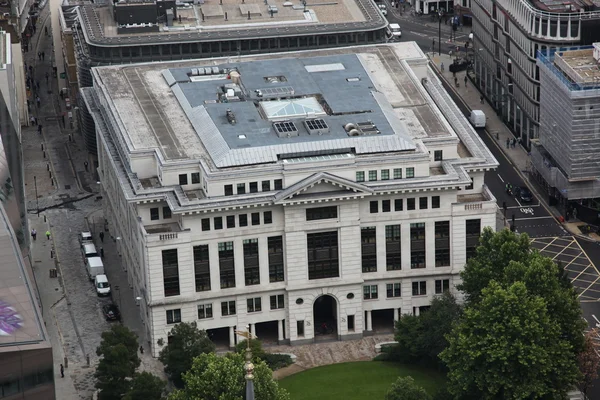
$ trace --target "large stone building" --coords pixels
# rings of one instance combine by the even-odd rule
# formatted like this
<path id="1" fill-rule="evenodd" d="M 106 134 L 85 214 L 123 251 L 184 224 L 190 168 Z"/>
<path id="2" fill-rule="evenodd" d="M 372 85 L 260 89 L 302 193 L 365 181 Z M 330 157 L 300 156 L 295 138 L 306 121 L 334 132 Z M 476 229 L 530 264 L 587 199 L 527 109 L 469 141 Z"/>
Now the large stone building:
<path id="1" fill-rule="evenodd" d="M 234 328 L 249 325 L 262 339 L 295 343 L 313 342 L 325 322 L 338 339 L 356 338 L 380 329 L 391 330 L 400 313 L 417 314 L 429 305 L 434 295 L 454 289 L 464 264 L 476 248 L 481 230 L 496 223 L 496 200 L 484 184 L 484 174 L 498 164 L 429 68 L 428 60 L 414 42 L 266 55 L 93 68 L 94 86 L 81 91 L 97 127 L 99 172 L 111 234 L 115 238 L 147 328 L 146 337 L 155 356 L 175 323 L 194 321 L 228 346 L 235 344 Z"/>
<path id="2" fill-rule="evenodd" d="M 531 139 L 537 138 L 540 134 L 540 75 L 539 68 L 536 64 L 537 51 L 589 44 L 600 40 L 600 10 L 593 1 L 573 0 L 558 2 L 551 0 L 507 0 L 502 2 L 490 0 L 472 0 L 471 7 L 473 22 L 474 43 L 472 47 L 474 54 L 474 67 L 476 74 L 476 83 L 515 135 L 528 148 Z"/>

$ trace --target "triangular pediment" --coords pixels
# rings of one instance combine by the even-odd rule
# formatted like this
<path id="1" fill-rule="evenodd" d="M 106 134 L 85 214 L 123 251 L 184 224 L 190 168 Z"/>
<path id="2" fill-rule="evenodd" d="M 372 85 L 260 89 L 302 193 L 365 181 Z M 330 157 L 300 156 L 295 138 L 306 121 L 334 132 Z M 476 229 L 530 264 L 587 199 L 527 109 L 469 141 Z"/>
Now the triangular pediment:
<path id="1" fill-rule="evenodd" d="M 304 200 L 308 201 L 326 198 L 332 199 L 339 198 L 359 197 L 373 193 L 373 190 L 359 183 L 355 182 L 323 172 L 308 177 L 280 192 L 276 196 L 275 203 L 284 203 L 293 200 Z"/>

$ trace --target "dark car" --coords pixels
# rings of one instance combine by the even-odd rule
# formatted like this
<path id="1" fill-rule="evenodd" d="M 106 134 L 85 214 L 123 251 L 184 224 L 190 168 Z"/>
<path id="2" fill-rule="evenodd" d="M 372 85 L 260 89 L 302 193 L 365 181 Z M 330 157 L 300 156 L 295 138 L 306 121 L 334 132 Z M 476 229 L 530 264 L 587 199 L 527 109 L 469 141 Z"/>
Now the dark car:
<path id="1" fill-rule="evenodd" d="M 120 321 L 121 317 L 120 312 L 117 306 L 116 305 L 111 303 L 112 304 L 107 304 L 102 307 L 103 313 L 107 321 Z"/>
<path id="2" fill-rule="evenodd" d="M 528 188 L 524 187 L 520 187 L 518 191 L 519 192 L 514 195 L 523 202 L 531 202 L 533 198 L 533 196 L 531 192 Z"/>

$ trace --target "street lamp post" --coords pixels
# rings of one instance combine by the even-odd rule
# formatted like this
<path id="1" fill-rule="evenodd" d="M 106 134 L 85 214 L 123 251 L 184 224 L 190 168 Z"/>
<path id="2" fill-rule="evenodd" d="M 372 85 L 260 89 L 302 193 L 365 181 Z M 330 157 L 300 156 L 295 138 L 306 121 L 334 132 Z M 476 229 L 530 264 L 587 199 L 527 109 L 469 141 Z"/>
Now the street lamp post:
<path id="1" fill-rule="evenodd" d="M 250 344 L 250 340 L 257 337 L 250 332 L 250 327 L 248 324 L 246 327 L 246 331 L 236 331 L 235 333 L 239 336 L 246 338 L 247 342 L 247 347 L 245 351 L 245 363 L 244 367 L 246 383 L 246 393 L 245 400 L 255 400 L 254 391 L 254 386 L 253 382 L 254 378 L 254 365 L 252 362 L 252 354 Z"/>
<path id="2" fill-rule="evenodd" d="M 36 200 L 36 205 L 37 215 L 39 218 L 39 201 L 37 187 L 37 180 L 35 175 L 34 177 L 34 184 Z"/>
<path id="3" fill-rule="evenodd" d="M 438 55 L 441 56 L 441 22 L 443 14 L 442 10 L 439 10 L 438 13 L 439 24 L 438 35 Z"/>

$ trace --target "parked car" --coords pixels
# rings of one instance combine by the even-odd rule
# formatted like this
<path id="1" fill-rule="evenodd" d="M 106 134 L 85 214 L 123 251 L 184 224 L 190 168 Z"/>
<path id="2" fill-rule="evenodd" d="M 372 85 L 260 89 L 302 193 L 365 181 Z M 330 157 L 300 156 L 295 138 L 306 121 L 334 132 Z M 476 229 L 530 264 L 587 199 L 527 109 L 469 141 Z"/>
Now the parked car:
<path id="1" fill-rule="evenodd" d="M 102 274 L 97 274 L 94 279 L 94 283 L 96 290 L 98 296 L 109 296 L 111 293 L 111 288 L 106 275 Z M 90 258 L 88 261 L 91 260 Z"/>
<path id="2" fill-rule="evenodd" d="M 525 202 L 531 202 L 533 198 L 533 196 L 531 192 L 528 188 L 524 187 L 517 187 L 517 191 L 516 191 L 515 195 L 520 201 Z"/>
<path id="3" fill-rule="evenodd" d="M 80 234 L 78 236 L 79 241 L 81 246 L 82 246 L 85 244 L 93 244 L 93 238 L 91 232 L 90 232 L 84 231 L 86 232 L 80 232 Z"/>
<path id="4" fill-rule="evenodd" d="M 117 305 L 113 304 L 114 303 L 110 303 L 102 306 L 103 313 L 107 321 L 120 321 L 121 319 L 121 315 Z"/>
<path id="5" fill-rule="evenodd" d="M 384 16 L 387 16 L 387 8 L 385 4 L 378 4 L 378 6 L 380 10 Z"/>

